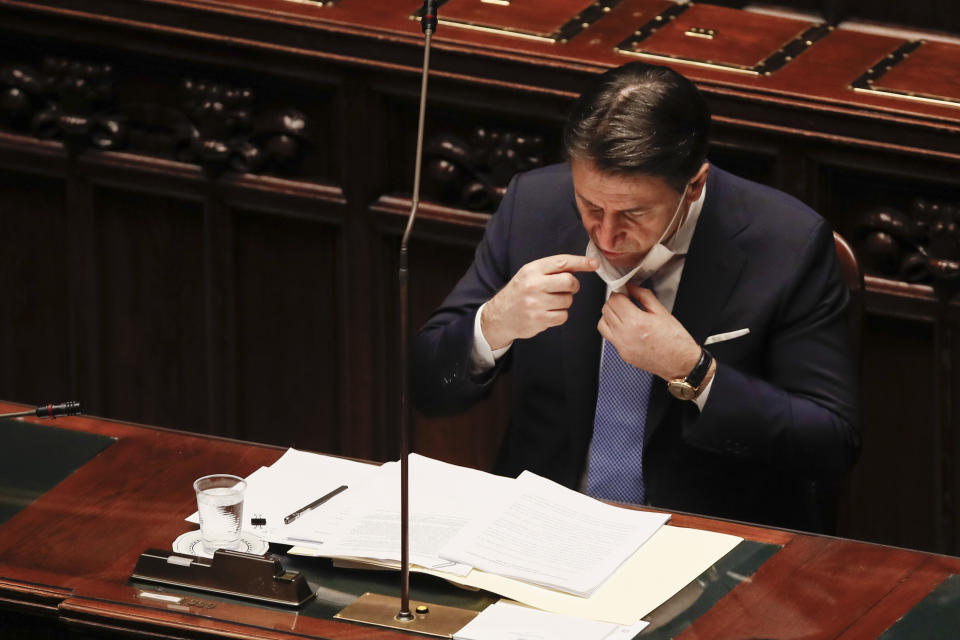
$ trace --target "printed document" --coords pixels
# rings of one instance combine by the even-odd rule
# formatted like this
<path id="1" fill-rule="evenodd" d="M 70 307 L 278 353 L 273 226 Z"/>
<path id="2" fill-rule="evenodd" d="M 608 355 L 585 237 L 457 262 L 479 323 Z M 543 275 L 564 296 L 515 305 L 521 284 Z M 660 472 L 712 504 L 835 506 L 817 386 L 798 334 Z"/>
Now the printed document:
<path id="1" fill-rule="evenodd" d="M 590 596 L 670 518 L 669 514 L 626 509 L 606 504 L 529 472 L 523 472 L 514 483 L 512 492 L 503 494 L 500 500 L 474 519 L 439 552 L 440 557 L 494 574 L 581 596 Z"/>
<path id="2" fill-rule="evenodd" d="M 624 625 L 629 625 L 646 616 L 710 568 L 741 542 L 740 537 L 708 531 L 665 525 L 601 586 L 588 599 L 481 571 L 475 570 L 463 578 L 439 576 L 468 587 L 483 589 L 542 610 Z"/>
<path id="3" fill-rule="evenodd" d="M 484 509 L 488 502 L 501 499 L 502 494 L 511 492 L 515 480 L 438 461 L 416 454 L 411 454 L 409 460 L 410 502 L 410 558 L 412 564 L 464 577 L 471 569 L 471 565 L 440 558 L 439 550 L 474 517 L 477 509 Z M 340 519 L 336 533 L 320 535 L 314 528 L 314 515 L 307 514 L 287 533 L 298 545 L 310 547 L 313 540 L 323 537 L 322 554 L 331 557 L 364 558 L 379 561 L 400 562 L 400 466 L 397 461 L 384 465 L 352 494 L 349 502 L 354 507 Z"/>

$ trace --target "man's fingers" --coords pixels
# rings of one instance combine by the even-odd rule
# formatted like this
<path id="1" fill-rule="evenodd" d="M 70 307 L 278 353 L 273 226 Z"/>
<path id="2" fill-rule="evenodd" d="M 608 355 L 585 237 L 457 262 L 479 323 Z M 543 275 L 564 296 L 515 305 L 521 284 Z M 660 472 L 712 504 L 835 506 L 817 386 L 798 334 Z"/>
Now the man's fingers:
<path id="1" fill-rule="evenodd" d="M 549 326 L 558 326 L 564 324 L 568 318 L 568 312 L 565 310 L 558 310 L 545 311 L 545 315 L 549 323 Z"/>
<path id="2" fill-rule="evenodd" d="M 626 295 L 618 293 L 612 293 L 609 298 L 604 308 L 604 314 L 608 310 L 611 315 L 616 321 L 621 322 L 633 311 L 637 310 L 636 306 Z"/>
<path id="3" fill-rule="evenodd" d="M 548 293 L 576 293 L 580 288 L 580 284 L 576 277 L 570 273 L 564 272 L 559 273 L 549 274 L 543 276 L 544 280 L 543 290 Z"/>
<path id="4" fill-rule="evenodd" d="M 645 310 L 652 313 L 666 312 L 665 308 L 650 289 L 645 288 L 634 285 L 628 285 L 627 290 L 631 297 L 640 303 Z"/>
<path id="5" fill-rule="evenodd" d="M 601 313 L 602 318 L 605 319 L 609 327 L 618 326 L 622 323 L 622 319 L 616 308 L 613 299 L 613 295 L 604 306 Z"/>
<path id="6" fill-rule="evenodd" d="M 567 310 L 573 303 L 573 294 L 550 294 L 550 297 L 548 301 L 549 306 L 549 310 Z"/>
<path id="7" fill-rule="evenodd" d="M 612 335 L 608 324 L 606 318 L 602 316 L 598 322 L 597 328 L 602 337 L 608 341 L 611 341 L 611 337 Z"/>
<path id="8" fill-rule="evenodd" d="M 552 274 L 565 272 L 569 273 L 581 271 L 594 271 L 599 267 L 599 263 L 596 259 L 583 256 L 568 254 L 561 254 L 559 255 L 551 256 L 541 259 L 544 264 L 544 274 Z"/>

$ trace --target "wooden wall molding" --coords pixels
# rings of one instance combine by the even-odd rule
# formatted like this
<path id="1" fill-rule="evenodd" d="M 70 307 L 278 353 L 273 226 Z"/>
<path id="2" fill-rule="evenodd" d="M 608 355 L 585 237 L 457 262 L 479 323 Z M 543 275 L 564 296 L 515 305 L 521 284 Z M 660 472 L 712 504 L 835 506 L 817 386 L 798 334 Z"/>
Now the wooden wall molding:
<path id="1" fill-rule="evenodd" d="M 863 257 L 867 268 L 874 273 L 913 283 L 931 283 L 938 296 L 948 298 L 960 291 L 960 204 L 934 201 L 916 197 L 905 212 L 895 207 L 880 207 L 864 215 L 859 224 L 863 236 Z"/>
<path id="2" fill-rule="evenodd" d="M 540 135 L 478 127 L 474 127 L 466 139 L 451 133 L 436 133 L 425 142 L 423 176 L 425 193 L 436 201 L 473 211 L 490 211 L 498 205 L 513 175 L 545 165 L 544 138 Z"/>
<path id="3" fill-rule="evenodd" d="M 309 140 L 309 119 L 300 111 L 292 107 L 258 112 L 252 88 L 190 78 L 180 79 L 178 87 L 170 87 L 162 93 L 173 98 L 166 103 L 119 101 L 113 64 L 46 55 L 37 66 L 8 62 L 0 67 L 0 121 L 10 130 L 27 133 L 40 139 L 62 141 L 69 155 L 76 155 L 89 148 L 151 155 L 200 165 L 212 177 L 229 170 L 240 173 L 295 173 L 299 167 L 303 147 Z"/>

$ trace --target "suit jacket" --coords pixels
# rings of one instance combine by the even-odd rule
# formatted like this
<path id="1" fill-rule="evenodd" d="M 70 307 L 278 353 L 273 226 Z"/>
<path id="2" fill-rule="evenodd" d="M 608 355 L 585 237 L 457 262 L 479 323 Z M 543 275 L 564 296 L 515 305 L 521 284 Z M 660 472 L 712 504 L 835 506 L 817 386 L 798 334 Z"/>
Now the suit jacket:
<path id="1" fill-rule="evenodd" d="M 719 365 L 704 411 L 669 396 L 664 380 L 654 377 L 645 432 L 643 470 L 648 504 L 670 509 L 817 531 L 830 528 L 824 517 L 824 495 L 854 460 L 859 449 L 856 380 L 845 317 L 848 294 L 841 280 L 830 227 L 813 211 L 789 195 L 710 167 L 705 201 L 686 260 L 672 313 L 701 345 L 708 336 L 749 328 L 749 334 L 709 346 Z M 583 254 L 588 240 L 576 207 L 569 166 L 563 163 L 516 176 L 488 225 L 471 267 L 418 334 L 413 351 L 413 395 L 416 406 L 428 416 L 460 412 L 484 396 L 499 370 L 512 368 L 512 418 L 494 471 L 513 476 L 525 468 L 574 488 L 583 474 L 592 431 L 602 339 L 596 327 L 605 298 L 605 284 L 595 273 L 577 273 L 581 285 L 564 324 L 515 343 L 490 374 L 478 378 L 470 374 L 474 319 L 478 307 L 492 297 L 526 263 L 551 254 Z"/>

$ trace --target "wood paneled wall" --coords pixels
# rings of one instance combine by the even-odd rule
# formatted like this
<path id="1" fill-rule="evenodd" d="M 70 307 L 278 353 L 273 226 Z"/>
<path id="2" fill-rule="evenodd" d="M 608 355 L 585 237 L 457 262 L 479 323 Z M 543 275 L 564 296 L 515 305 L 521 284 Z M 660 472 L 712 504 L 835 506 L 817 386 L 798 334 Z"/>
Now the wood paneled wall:
<path id="1" fill-rule="evenodd" d="M 257 46 L 254 24 L 243 22 L 249 41 L 220 37 L 194 38 L 172 29 L 131 29 L 118 22 L 95 24 L 60 10 L 43 20 L 14 3 L 0 2 L 0 279 L 6 303 L 0 307 L 0 398 L 31 403 L 78 398 L 89 414 L 375 459 L 389 459 L 396 454 L 396 253 L 409 200 L 416 121 L 419 49 L 409 44 L 389 45 L 372 36 L 316 34 L 336 54 L 320 59 L 300 40 Z M 960 551 L 958 400 L 958 310 L 950 278 L 941 273 L 900 270 L 916 245 L 948 259 L 960 257 L 960 149 L 954 125 L 934 128 L 837 109 L 800 109 L 789 101 L 766 107 L 737 91 L 704 87 L 716 118 L 711 160 L 734 172 L 792 193 L 818 209 L 861 250 L 869 274 L 863 350 L 863 455 L 847 486 L 839 533 L 865 539 L 953 553 Z M 571 99 L 596 68 L 528 66 L 526 83 L 475 80 L 483 54 L 436 53 L 443 72 L 431 80 L 423 204 L 412 247 L 412 327 L 420 325 L 465 270 L 488 217 L 512 173 L 558 160 L 558 134 Z M 509 390 L 501 382 L 483 404 L 457 419 L 415 419 L 414 447 L 420 453 L 482 468 L 490 466 L 508 418 Z M 216 32 L 214 19 L 183 9 L 183 27 Z"/>

